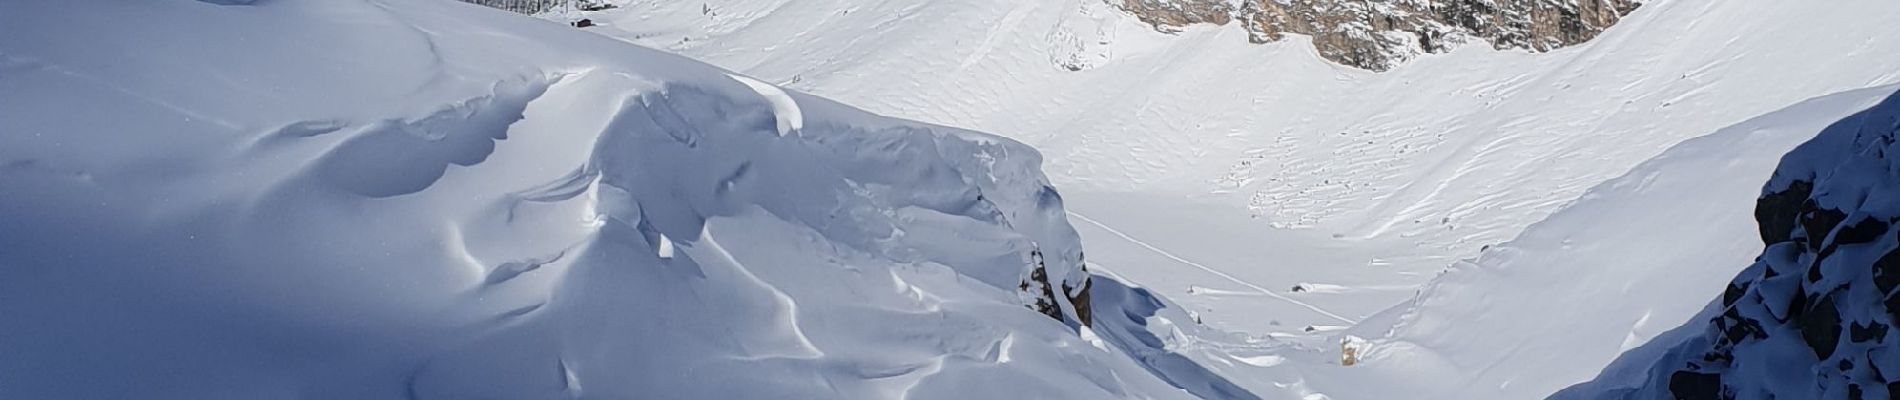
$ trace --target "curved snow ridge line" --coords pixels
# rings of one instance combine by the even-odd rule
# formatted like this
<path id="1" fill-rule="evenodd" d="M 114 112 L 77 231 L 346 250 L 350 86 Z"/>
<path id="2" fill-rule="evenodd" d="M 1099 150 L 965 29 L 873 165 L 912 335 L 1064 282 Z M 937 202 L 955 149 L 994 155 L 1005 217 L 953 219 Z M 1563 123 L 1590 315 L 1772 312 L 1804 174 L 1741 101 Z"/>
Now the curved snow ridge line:
<path id="1" fill-rule="evenodd" d="M 779 136 L 783 137 L 803 129 L 803 114 L 795 100 L 781 88 L 752 78 L 734 74 L 728 74 L 728 76 L 750 88 L 766 100 L 771 107 Z"/>
<path id="2" fill-rule="evenodd" d="M 1207 266 L 1181 257 L 1133 237 L 1093 219 L 1072 211 L 1064 211 L 1070 216 L 1082 221 L 1101 228 L 1125 240 L 1183 264 L 1189 265 L 1244 286 L 1257 290 L 1264 295 L 1306 308 L 1324 316 L 1349 324 L 1357 324 L 1358 321 L 1331 312 L 1317 306 L 1282 295 L 1260 286 Z"/>
<path id="3" fill-rule="evenodd" d="M 301 151 L 291 144 L 314 138 L 324 138 L 320 145 L 300 145 L 321 148 L 307 157 L 297 154 L 298 169 L 310 179 L 355 195 L 371 198 L 386 198 L 417 193 L 436 185 L 455 169 L 489 163 L 498 148 L 496 142 L 507 139 L 511 124 L 525 119 L 528 108 L 567 76 L 558 74 L 543 76 L 516 76 L 497 80 L 479 93 L 434 105 L 422 113 L 373 119 L 358 123 L 327 119 L 294 121 L 251 138 L 244 147 L 246 152 Z M 284 186 L 281 190 L 303 190 L 294 186 Z M 284 184 L 294 184 L 298 180 L 285 180 Z"/>

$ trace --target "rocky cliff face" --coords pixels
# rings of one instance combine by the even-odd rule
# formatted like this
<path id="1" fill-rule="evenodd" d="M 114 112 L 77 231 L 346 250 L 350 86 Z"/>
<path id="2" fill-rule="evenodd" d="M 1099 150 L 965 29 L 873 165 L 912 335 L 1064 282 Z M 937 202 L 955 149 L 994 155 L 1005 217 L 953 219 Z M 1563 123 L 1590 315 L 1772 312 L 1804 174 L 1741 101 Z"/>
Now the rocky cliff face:
<path id="1" fill-rule="evenodd" d="M 1542 52 L 1588 41 L 1638 7 L 1638 0 L 1242 0 L 1237 3 L 1227 0 L 1118 0 L 1120 7 L 1162 31 L 1174 31 L 1185 25 L 1204 23 L 1222 25 L 1237 22 L 1251 33 L 1251 40 L 1260 44 L 1281 40 L 1288 34 L 1310 35 L 1320 56 L 1345 65 L 1376 71 L 1386 71 L 1421 53 L 1445 52 L 1464 42 L 1486 42 L 1501 50 L 1517 49 Z"/>
<path id="2" fill-rule="evenodd" d="M 1785 157 L 1757 202 L 1756 217 L 1765 249 L 1755 262 L 1732 281 L 1706 319 L 1690 323 L 1700 334 L 1673 346 L 1647 370 L 1640 384 L 1626 389 L 1590 394 L 1579 388 L 1557 398 L 1692 399 L 1886 399 L 1900 396 L 1900 331 L 1892 328 L 1900 316 L 1900 173 L 1900 142 L 1900 96 L 1836 123 Z"/>

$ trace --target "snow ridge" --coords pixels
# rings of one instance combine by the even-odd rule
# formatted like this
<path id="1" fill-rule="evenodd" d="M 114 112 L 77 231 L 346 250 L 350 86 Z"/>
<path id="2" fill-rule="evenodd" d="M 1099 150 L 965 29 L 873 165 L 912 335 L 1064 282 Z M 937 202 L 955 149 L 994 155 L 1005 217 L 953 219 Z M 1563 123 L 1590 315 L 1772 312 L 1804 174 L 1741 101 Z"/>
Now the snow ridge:
<path id="1" fill-rule="evenodd" d="M 0 361 L 0 397 L 7 398 L 996 398 L 1189 398 L 1116 347 L 1098 348 L 1077 334 L 1075 306 L 1056 320 L 1029 310 L 1014 293 L 1028 268 L 1044 268 L 1051 283 L 1079 291 L 1089 286 L 1078 240 L 1034 150 L 1016 141 L 964 130 L 885 118 L 805 94 L 777 89 L 694 61 L 496 10 L 454 2 L 288 0 L 229 6 L 197 2 L 125 2 L 74 7 L 62 1 L 0 2 L 0 189 Z"/>

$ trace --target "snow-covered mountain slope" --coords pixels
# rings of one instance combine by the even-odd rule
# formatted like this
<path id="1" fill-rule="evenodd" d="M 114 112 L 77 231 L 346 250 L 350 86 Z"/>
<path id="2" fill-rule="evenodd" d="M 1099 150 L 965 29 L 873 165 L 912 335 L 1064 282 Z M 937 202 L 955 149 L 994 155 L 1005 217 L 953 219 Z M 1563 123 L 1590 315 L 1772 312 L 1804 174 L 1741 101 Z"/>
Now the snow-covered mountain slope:
<path id="1" fill-rule="evenodd" d="M 1321 60 L 1303 36 L 1257 46 L 1240 27 L 1190 26 L 1178 34 L 1163 34 L 1101 0 L 1017 1 L 991 0 L 713 0 L 697 2 L 635 0 L 595 16 L 595 31 L 667 49 L 881 113 L 1008 135 L 1048 154 L 1048 172 L 1069 199 L 1093 261 L 1169 296 L 1202 314 L 1210 324 L 1259 334 L 1300 335 L 1307 326 L 1348 325 L 1413 296 L 1413 291 L 1446 265 L 1516 236 L 1525 227 L 1676 143 L 1815 96 L 1900 81 L 1900 25 L 1900 3 L 1852 0 L 1819 7 L 1796 2 L 1669 0 L 1647 2 L 1596 39 L 1540 55 L 1467 46 L 1447 54 L 1425 55 L 1383 74 L 1343 67 Z"/>
<path id="2" fill-rule="evenodd" d="M 1639 346 L 1684 323 L 1723 291 L 1723 284 L 1763 248 L 1754 223 L 1755 198 L 1782 155 L 1841 118 L 1871 106 L 1897 89 L 1890 86 L 1827 96 L 1807 101 L 1677 145 L 1626 174 L 1586 192 L 1576 203 L 1527 229 L 1516 239 L 1486 251 L 1473 261 L 1458 263 L 1422 290 L 1415 300 L 1393 310 L 1379 322 L 1360 325 L 1349 334 L 1369 339 L 1354 345 L 1363 365 L 1362 374 L 1415 381 L 1426 398 L 1536 398 L 1593 376 L 1619 354 Z M 1435 377 L 1419 371 L 1443 371 L 1448 375 Z"/>
<path id="3" fill-rule="evenodd" d="M 1896 250 L 1895 222 L 1900 222 L 1900 199 L 1894 185 L 1900 169 L 1890 157 L 1900 136 L 1900 96 L 1893 96 L 1872 108 L 1837 121 L 1785 157 L 1763 189 L 1753 212 L 1760 230 L 1746 230 L 1767 246 L 1696 318 L 1686 323 L 1673 340 L 1657 340 L 1621 359 L 1597 381 L 1565 391 L 1561 398 L 1687 399 L 1888 399 L 1900 391 L 1900 358 L 1891 327 L 1900 317 L 1900 296 L 1893 295 L 1900 284 L 1900 251 Z"/>
<path id="4" fill-rule="evenodd" d="M 361 399 L 496 398 L 1184 398 L 1189 396 L 1122 351 L 1072 326 L 1079 317 L 1068 296 L 1041 297 L 1023 281 L 1039 271 L 1051 285 L 1086 287 L 1079 242 L 1029 146 L 985 134 L 886 118 L 751 80 L 695 61 L 497 10 L 447 1 L 272 1 L 230 5 L 191 1 L 70 2 L 0 1 L 0 398 Z M 1060 304 L 1059 321 L 1028 309 L 1037 300 Z"/>
<path id="5" fill-rule="evenodd" d="M 1820 97 L 1681 143 L 1624 175 L 1593 188 L 1572 205 L 1531 226 L 1518 239 L 1490 248 L 1476 259 L 1459 263 L 1438 277 L 1412 300 L 1345 331 L 1334 349 L 1310 349 L 1290 342 L 1235 337 L 1192 323 L 1171 308 L 1152 312 L 1148 329 L 1176 353 L 1265 398 L 1392 399 L 1535 399 L 1590 378 L 1628 349 L 1619 364 L 1652 361 L 1659 351 L 1643 343 L 1673 343 L 1701 331 L 1670 330 L 1692 319 L 1763 246 L 1753 223 L 1754 200 L 1780 157 L 1837 120 L 1877 103 L 1900 87 L 1888 86 Z M 1113 288 L 1120 280 L 1098 279 L 1098 288 Z"/>

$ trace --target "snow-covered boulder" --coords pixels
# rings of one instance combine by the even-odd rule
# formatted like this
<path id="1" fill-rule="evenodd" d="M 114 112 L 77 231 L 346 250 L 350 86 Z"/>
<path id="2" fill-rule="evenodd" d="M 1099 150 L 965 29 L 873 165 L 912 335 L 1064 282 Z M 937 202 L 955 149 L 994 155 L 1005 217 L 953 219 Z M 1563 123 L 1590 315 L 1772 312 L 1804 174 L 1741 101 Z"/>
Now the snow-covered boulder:
<path id="1" fill-rule="evenodd" d="M 1080 245 L 1032 149 L 1014 141 L 969 131 L 885 118 L 740 77 L 703 64 L 547 22 L 458 2 L 274 0 L 237 7 L 192 1 L 70 2 L 0 1 L 0 398 L 1172 398 L 1186 396 L 1116 350 L 1077 337 L 1087 283 Z M 1037 271 L 1060 295 L 1017 293 Z M 1055 303 L 1060 321 L 1028 310 L 1036 299 Z"/>

